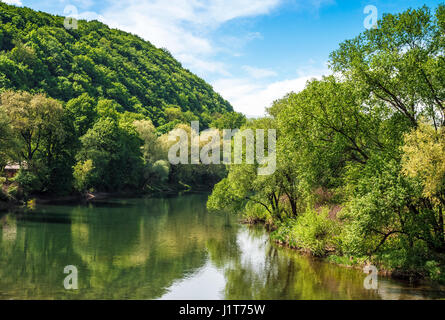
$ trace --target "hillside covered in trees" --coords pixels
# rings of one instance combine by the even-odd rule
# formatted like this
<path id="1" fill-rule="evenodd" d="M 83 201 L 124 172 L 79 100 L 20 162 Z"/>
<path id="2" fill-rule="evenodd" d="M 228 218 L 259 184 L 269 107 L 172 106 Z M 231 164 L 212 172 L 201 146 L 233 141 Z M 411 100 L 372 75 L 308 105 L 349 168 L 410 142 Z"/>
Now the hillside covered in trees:
<path id="1" fill-rule="evenodd" d="M 211 86 L 184 68 L 166 50 L 157 48 L 137 36 L 110 28 L 97 21 L 78 21 L 78 29 L 66 29 L 62 17 L 0 3 L 0 187 L 0 201 L 28 199 L 36 195 L 70 194 L 74 192 L 101 191 L 109 192 L 126 191 L 144 192 L 189 189 L 196 186 L 209 187 L 225 175 L 225 166 L 170 166 L 167 155 L 169 145 L 167 133 L 178 126 L 189 129 L 190 121 L 199 120 L 201 129 L 211 127 L 239 128 L 244 122 L 246 117 L 233 111 L 232 106 L 213 90 Z M 20 167 L 18 174 L 8 180 L 3 170 L 8 163 Z"/>
<path id="2" fill-rule="evenodd" d="M 166 120 L 165 109 L 169 107 L 178 107 L 184 112 L 189 112 L 189 117 L 197 116 L 204 123 L 208 123 L 213 112 L 233 111 L 231 105 L 215 92 L 210 85 L 187 70 L 165 49 L 159 49 L 137 36 L 119 30 L 113 29 L 97 21 L 78 21 L 78 29 L 65 29 L 64 24 L 64 17 L 56 16 L 26 8 L 10 6 L 0 2 L 0 88 L 19 90 L 37 93 L 45 93 L 50 97 L 67 103 L 85 93 L 94 100 L 106 99 L 115 100 L 118 110 L 136 112 L 148 116 L 156 126 L 165 124 Z"/>

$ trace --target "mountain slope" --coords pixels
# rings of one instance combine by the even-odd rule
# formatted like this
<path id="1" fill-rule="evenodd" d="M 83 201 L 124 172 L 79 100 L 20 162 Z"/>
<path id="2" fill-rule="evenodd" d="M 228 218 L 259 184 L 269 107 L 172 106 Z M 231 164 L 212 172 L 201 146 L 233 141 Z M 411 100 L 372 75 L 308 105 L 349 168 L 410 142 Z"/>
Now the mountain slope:
<path id="1" fill-rule="evenodd" d="M 10 6 L 0 2 L 0 89 L 12 89 L 46 93 L 51 97 L 66 102 L 85 93 L 96 99 L 113 99 L 125 110 L 142 113 L 150 117 L 157 126 L 166 123 L 164 111 L 167 107 L 179 106 L 183 112 L 191 111 L 201 119 L 204 113 L 207 117 L 215 112 L 222 113 L 233 110 L 232 106 L 218 94 L 206 82 L 182 67 L 167 50 L 157 48 L 139 37 L 119 30 L 113 29 L 97 21 L 78 21 L 78 29 L 64 29 L 64 18 L 28 9 Z"/>

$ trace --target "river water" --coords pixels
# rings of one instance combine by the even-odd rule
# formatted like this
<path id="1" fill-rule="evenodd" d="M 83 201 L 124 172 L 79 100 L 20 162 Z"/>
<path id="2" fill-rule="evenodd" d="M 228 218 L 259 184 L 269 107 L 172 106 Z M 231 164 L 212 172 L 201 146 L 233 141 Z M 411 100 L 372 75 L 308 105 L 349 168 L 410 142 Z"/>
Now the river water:
<path id="1" fill-rule="evenodd" d="M 4 214 L 0 219 L 0 299 L 288 299 L 428 299 L 445 298 L 445 292 L 430 286 L 416 286 L 382 277 L 378 278 L 378 290 L 367 290 L 364 286 L 365 274 L 360 270 L 344 268 L 301 255 L 294 251 L 279 247 L 270 242 L 267 234 L 262 227 L 249 227 L 238 223 L 236 217 L 222 213 L 208 213 L 205 207 L 207 195 L 189 195 L 172 198 L 117 199 L 86 206 L 40 206 L 33 210 L 18 215 Z M 64 282 L 72 283 L 73 269 L 64 273 L 66 265 L 77 268 L 78 290 L 65 290 Z"/>

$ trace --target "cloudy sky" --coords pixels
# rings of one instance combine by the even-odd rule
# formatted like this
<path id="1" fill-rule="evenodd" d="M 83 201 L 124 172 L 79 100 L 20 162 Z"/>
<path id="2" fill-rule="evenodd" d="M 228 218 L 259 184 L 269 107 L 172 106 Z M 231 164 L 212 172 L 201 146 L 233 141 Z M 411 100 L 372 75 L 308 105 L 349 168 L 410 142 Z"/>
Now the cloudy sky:
<path id="1" fill-rule="evenodd" d="M 434 8 L 440 1 L 395 0 L 391 1 L 343 0 L 127 0 L 0 0 L 9 3 L 61 15 L 76 15 L 81 18 L 101 20 L 109 25 L 137 34 L 157 46 L 166 48 L 187 68 L 207 81 L 226 99 L 231 102 L 235 109 L 250 116 L 259 116 L 264 114 L 264 108 L 288 92 L 301 90 L 307 80 L 328 73 L 326 65 L 331 51 L 335 50 L 340 42 L 353 37 L 365 30 L 365 22 L 372 22 L 364 11 L 367 6 L 374 5 L 380 18 L 384 12 L 394 13 L 402 11 L 410 7 L 419 7 L 425 4 Z"/>

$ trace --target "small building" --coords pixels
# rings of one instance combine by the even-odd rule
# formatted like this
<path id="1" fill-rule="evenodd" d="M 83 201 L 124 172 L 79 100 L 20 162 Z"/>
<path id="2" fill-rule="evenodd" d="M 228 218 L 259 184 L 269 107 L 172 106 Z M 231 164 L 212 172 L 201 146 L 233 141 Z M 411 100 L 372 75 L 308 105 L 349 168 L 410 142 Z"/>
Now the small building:
<path id="1" fill-rule="evenodd" d="M 27 169 L 27 165 L 26 162 L 21 163 L 23 164 L 17 163 L 9 163 L 5 166 L 4 170 L 7 178 L 11 178 L 15 177 L 15 176 L 21 168 Z"/>

